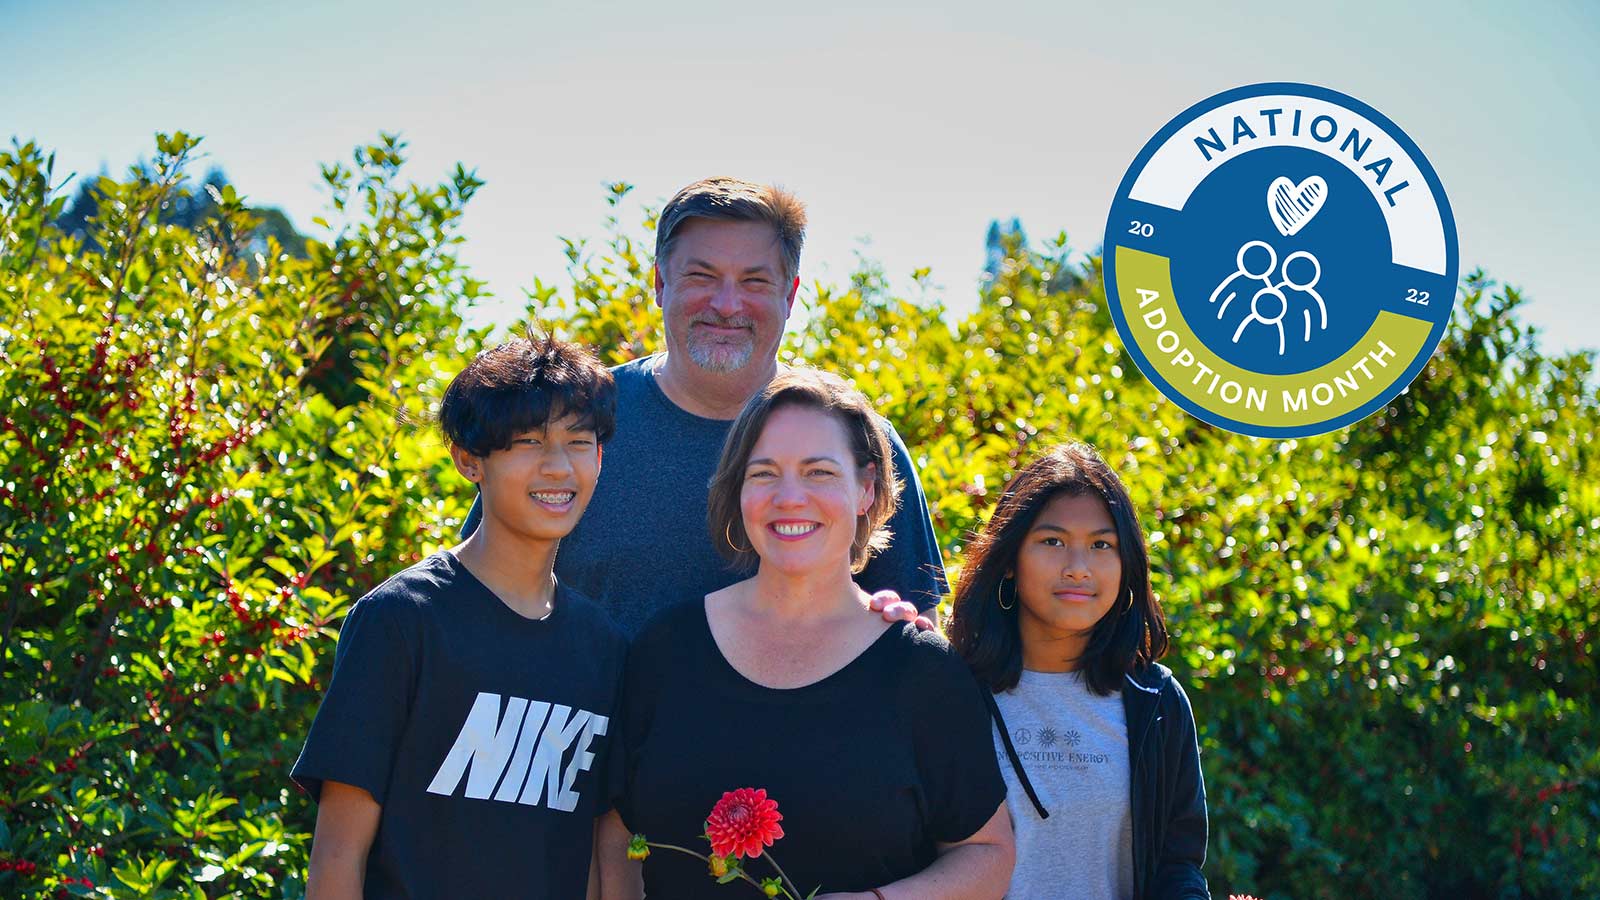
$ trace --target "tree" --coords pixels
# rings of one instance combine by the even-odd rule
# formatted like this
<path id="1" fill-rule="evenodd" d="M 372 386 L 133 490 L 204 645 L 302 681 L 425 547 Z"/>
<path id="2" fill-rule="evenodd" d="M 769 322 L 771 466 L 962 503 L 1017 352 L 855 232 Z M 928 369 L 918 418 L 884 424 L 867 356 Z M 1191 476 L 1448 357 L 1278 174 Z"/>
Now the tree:
<path id="1" fill-rule="evenodd" d="M 196 230 L 218 215 L 224 191 L 231 188 L 223 169 L 212 168 L 195 191 L 186 191 L 167 200 L 161 220 L 173 226 Z M 249 232 L 248 251 L 253 254 L 266 252 L 268 238 L 275 239 L 282 251 L 296 258 L 305 258 L 307 237 L 297 231 L 285 213 L 276 207 L 245 207 L 257 220 Z M 93 249 L 92 221 L 98 216 L 101 185 L 107 178 L 103 172 L 98 178 L 82 180 L 77 191 L 55 220 L 54 227 L 63 234 L 84 241 Z M 136 171 L 145 171 L 149 164 L 142 162 L 135 166 Z"/>

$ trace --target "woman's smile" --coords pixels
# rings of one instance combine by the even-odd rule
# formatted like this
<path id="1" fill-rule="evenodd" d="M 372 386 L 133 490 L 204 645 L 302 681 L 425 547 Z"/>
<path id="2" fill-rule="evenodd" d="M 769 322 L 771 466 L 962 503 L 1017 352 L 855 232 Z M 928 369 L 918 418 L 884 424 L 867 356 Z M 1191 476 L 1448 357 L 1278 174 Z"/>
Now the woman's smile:
<path id="1" fill-rule="evenodd" d="M 813 521 L 783 520 L 770 523 L 767 528 L 780 540 L 789 541 L 803 540 L 808 537 L 821 527 L 820 523 Z"/>

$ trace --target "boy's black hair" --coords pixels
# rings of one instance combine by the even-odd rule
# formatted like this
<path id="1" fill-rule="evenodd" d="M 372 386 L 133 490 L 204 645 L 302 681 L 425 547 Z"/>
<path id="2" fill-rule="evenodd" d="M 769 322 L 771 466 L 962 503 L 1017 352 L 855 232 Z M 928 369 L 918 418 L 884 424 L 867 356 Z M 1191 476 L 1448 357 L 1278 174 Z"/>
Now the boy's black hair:
<path id="1" fill-rule="evenodd" d="M 1105 504 L 1116 528 L 1122 573 L 1117 598 L 1112 608 L 1093 628 L 1078 667 L 1092 693 L 1103 696 L 1116 692 L 1125 675 L 1148 666 L 1167 653 L 1169 639 L 1163 612 L 1150 586 L 1148 549 L 1135 507 L 1122 481 L 1091 446 L 1077 442 L 1055 447 L 1034 460 L 1012 479 L 983 530 L 970 543 L 953 604 L 949 640 L 981 682 L 997 693 L 1016 687 L 1024 664 L 1018 618 L 1022 605 L 1007 571 L 1012 570 L 1025 539 L 1043 507 L 1057 496 L 1093 496 Z"/>
<path id="2" fill-rule="evenodd" d="M 612 374 L 593 354 L 576 344 L 530 334 L 482 351 L 453 379 L 446 390 L 439 413 L 440 426 L 449 442 L 480 458 L 511 447 L 516 436 L 571 416 L 576 418 L 580 427 L 592 430 L 601 445 L 614 435 L 616 388 Z"/>

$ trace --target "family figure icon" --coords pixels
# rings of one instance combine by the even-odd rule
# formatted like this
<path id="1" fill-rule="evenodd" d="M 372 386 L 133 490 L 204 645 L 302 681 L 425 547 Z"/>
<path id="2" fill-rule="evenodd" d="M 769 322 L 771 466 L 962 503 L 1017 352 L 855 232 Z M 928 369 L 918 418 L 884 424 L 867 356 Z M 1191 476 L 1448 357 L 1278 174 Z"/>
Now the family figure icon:
<path id="1" fill-rule="evenodd" d="M 1322 274 L 1321 263 L 1313 253 L 1303 250 L 1295 251 L 1282 260 L 1281 270 L 1276 250 L 1266 241 L 1250 240 L 1237 249 L 1235 270 L 1218 284 L 1207 302 L 1219 304 L 1217 318 L 1221 320 L 1234 300 L 1258 284 L 1249 300 L 1250 312 L 1239 324 L 1232 337 L 1233 343 L 1239 343 L 1247 328 L 1254 322 L 1277 330 L 1279 356 L 1286 354 L 1286 337 L 1283 322 L 1292 305 L 1300 311 L 1303 321 L 1303 341 L 1310 343 L 1313 325 L 1312 306 L 1316 309 L 1317 328 L 1325 330 L 1328 324 L 1326 303 L 1316 288 Z M 1276 178 L 1268 189 L 1267 206 L 1274 224 L 1285 237 L 1292 236 L 1305 227 L 1325 203 L 1328 191 L 1323 179 L 1314 176 L 1296 185 L 1283 177 Z M 1274 283 L 1275 271 L 1280 279 Z"/>

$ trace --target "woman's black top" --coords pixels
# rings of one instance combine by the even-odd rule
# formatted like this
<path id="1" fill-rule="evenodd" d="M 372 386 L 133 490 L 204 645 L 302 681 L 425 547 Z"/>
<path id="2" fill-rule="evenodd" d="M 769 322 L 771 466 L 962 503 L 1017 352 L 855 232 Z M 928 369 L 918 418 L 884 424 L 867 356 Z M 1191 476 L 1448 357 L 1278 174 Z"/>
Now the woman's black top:
<path id="1" fill-rule="evenodd" d="M 727 662 L 714 642 L 702 600 L 667 609 L 646 626 L 630 650 L 625 679 L 623 725 L 625 795 L 617 803 L 628 828 L 651 839 L 709 853 L 702 831 L 707 815 L 725 792 L 743 787 L 764 788 L 777 803 L 785 836 L 769 849 L 802 892 L 863 891 L 918 873 L 936 859 L 936 844 L 963 841 L 981 828 L 1004 802 L 1005 788 L 990 741 L 989 719 L 979 685 L 942 637 L 905 623 L 893 625 L 854 660 L 820 681 L 795 689 L 769 689 L 745 678 Z M 749 884 L 717 885 L 702 863 L 684 854 L 654 850 L 644 865 L 646 893 L 653 900 L 749 895 Z M 776 873 L 764 858 L 744 863 L 756 880 Z"/>

